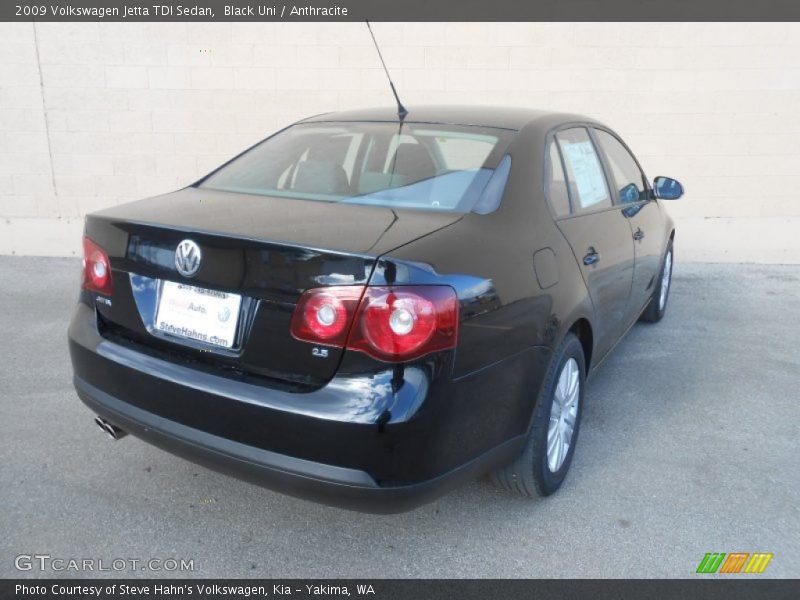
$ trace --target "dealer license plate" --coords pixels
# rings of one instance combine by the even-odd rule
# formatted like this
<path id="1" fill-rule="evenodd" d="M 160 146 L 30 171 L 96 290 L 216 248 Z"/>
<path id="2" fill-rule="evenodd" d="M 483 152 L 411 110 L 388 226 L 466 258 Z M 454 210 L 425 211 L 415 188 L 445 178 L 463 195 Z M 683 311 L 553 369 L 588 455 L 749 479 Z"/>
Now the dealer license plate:
<path id="1" fill-rule="evenodd" d="M 167 334 L 220 347 L 231 348 L 234 344 L 241 304 L 241 296 L 169 281 L 163 281 L 154 328 Z"/>

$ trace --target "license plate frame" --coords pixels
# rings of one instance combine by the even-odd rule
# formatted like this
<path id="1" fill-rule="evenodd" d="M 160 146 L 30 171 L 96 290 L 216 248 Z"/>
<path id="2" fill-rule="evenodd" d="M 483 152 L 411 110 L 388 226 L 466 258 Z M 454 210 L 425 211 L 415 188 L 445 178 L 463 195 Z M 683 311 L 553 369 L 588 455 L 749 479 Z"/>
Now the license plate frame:
<path id="1" fill-rule="evenodd" d="M 235 350 L 238 340 L 243 302 L 242 295 L 229 292 L 223 292 L 185 283 L 163 280 L 159 281 L 159 290 L 153 324 L 153 329 L 161 335 L 177 341 L 228 351 Z"/>

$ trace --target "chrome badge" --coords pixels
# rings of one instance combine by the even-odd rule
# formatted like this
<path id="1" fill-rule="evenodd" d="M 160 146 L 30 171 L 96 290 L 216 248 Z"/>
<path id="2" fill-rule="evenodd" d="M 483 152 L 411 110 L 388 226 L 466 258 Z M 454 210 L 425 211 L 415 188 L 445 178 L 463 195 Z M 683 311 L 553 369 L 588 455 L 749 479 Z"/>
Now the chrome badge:
<path id="1" fill-rule="evenodd" d="M 200 266 L 202 255 L 200 248 L 194 241 L 187 239 L 179 243 L 175 251 L 175 265 L 178 272 L 185 277 L 191 277 L 195 275 Z"/>

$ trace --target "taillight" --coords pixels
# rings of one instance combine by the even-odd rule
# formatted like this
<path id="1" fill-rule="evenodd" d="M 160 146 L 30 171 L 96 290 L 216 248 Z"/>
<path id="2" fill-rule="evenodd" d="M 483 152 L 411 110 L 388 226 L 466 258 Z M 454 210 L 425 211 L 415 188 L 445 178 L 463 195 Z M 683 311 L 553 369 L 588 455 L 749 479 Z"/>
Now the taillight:
<path id="1" fill-rule="evenodd" d="M 351 287 L 316 288 L 305 292 L 299 301 L 292 319 L 291 332 L 298 339 L 314 343 L 351 349 L 364 352 L 377 359 L 389 362 L 399 362 L 421 357 L 435 351 L 454 348 L 457 341 L 458 319 L 458 301 L 454 290 L 448 286 Z"/>
<path id="2" fill-rule="evenodd" d="M 458 304 L 455 290 L 446 286 L 410 286 L 406 287 L 368 287 L 359 307 L 356 320 L 347 344 L 348 348 L 363 351 L 378 359 L 390 361 L 408 360 L 436 351 L 455 347 L 458 323 Z"/>
<path id="3" fill-rule="evenodd" d="M 291 324 L 291 332 L 296 338 L 306 341 L 333 346 L 344 347 L 350 323 L 364 288 L 348 286 L 309 290 L 302 295 L 295 309 Z"/>
<path id="4" fill-rule="evenodd" d="M 101 293 L 107 295 L 111 295 L 113 291 L 113 287 L 110 263 L 108 256 L 104 250 L 87 237 L 83 237 L 84 258 L 83 263 L 83 288 Z"/>

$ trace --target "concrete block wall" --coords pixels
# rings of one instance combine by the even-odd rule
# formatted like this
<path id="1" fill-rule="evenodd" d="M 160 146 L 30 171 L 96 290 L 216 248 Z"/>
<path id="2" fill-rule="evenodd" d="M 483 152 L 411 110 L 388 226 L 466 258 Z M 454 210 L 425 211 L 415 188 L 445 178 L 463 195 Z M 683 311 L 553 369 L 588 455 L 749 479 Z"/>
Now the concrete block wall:
<path id="1" fill-rule="evenodd" d="M 332 110 L 391 104 L 392 98 L 366 28 L 360 23 L 273 24 L 269 23 L 6 23 L 0 24 L 0 254 L 70 255 L 79 253 L 82 215 L 95 209 L 183 187 L 258 139 L 301 117 Z M 599 118 L 617 130 L 637 153 L 649 175 L 670 174 L 685 183 L 687 197 L 669 206 L 679 225 L 679 257 L 684 260 L 800 263 L 800 195 L 795 184 L 800 165 L 800 24 L 564 23 L 375 23 L 374 28 L 405 104 L 446 103 L 516 105 L 573 111 Z"/>

